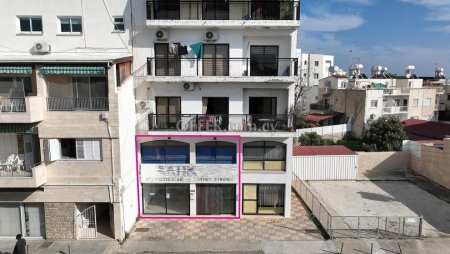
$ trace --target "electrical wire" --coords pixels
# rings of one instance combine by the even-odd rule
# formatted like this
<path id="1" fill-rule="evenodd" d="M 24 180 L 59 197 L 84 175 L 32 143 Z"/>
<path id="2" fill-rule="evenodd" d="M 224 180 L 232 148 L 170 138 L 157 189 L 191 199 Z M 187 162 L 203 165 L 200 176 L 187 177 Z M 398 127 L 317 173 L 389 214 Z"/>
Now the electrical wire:
<path id="1" fill-rule="evenodd" d="M 110 13 L 106 3 L 105 0 L 102 0 L 104 6 L 107 13 L 109 17 L 109 19 L 114 27 L 115 27 L 115 25 L 112 17 Z M 132 53 L 120 34 L 121 33 L 117 33 L 118 36 L 121 41 L 129 53 L 132 54 Z M 125 19 L 124 20 L 125 22 Z"/>

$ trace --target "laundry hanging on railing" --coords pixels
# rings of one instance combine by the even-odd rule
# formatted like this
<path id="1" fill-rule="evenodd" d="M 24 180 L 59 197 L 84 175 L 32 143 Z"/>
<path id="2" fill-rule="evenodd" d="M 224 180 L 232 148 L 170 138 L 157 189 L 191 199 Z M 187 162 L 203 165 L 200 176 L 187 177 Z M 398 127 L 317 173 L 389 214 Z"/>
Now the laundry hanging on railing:
<path id="1" fill-rule="evenodd" d="M 195 55 L 196 55 L 197 58 L 202 58 L 203 56 L 203 45 L 200 41 L 199 43 L 197 43 L 190 45 L 190 47 Z"/>
<path id="2" fill-rule="evenodd" d="M 180 46 L 179 44 L 178 49 L 178 55 L 181 56 L 186 55 L 188 54 L 188 50 L 187 46 Z"/>
<path id="3" fill-rule="evenodd" d="M 174 55 L 178 55 L 178 49 L 179 45 L 177 44 L 169 43 L 168 48 L 168 53 Z"/>

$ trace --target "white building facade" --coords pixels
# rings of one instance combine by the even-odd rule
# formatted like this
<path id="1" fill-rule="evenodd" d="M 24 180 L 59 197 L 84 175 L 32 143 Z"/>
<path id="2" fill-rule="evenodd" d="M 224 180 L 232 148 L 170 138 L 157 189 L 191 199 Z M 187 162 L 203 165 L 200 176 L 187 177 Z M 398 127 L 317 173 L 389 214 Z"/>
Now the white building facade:
<path id="1" fill-rule="evenodd" d="M 289 106 L 294 104 L 295 83 L 298 79 L 298 61 L 296 53 L 297 31 L 299 24 L 299 1 L 208 1 L 200 4 L 196 1 L 134 1 L 133 21 L 139 34 L 134 36 L 134 63 L 136 70 L 137 143 L 139 171 L 140 218 L 167 217 L 238 218 L 249 215 L 278 215 L 289 217 L 291 190 L 293 119 L 288 113 Z"/>
<path id="2" fill-rule="evenodd" d="M 34 238 L 69 240 L 91 238 L 111 238 L 121 240 L 134 224 L 137 213 L 134 153 L 128 149 L 134 145 L 134 132 L 135 112 L 131 71 L 132 51 L 130 39 L 131 11 L 128 0 L 94 0 L 90 1 L 54 0 L 32 1 L 19 0 L 9 2 L 0 11 L 0 19 L 5 26 L 0 43 L 0 212 L 1 221 L 0 237 L 12 237 L 21 232 L 27 239 Z"/>

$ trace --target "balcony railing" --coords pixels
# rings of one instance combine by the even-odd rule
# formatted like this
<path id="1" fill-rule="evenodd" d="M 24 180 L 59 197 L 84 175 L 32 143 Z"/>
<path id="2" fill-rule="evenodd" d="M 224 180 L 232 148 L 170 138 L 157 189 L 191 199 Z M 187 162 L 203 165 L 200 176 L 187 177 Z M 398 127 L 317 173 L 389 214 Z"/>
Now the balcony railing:
<path id="1" fill-rule="evenodd" d="M 25 98 L 7 98 L 1 97 L 0 100 L 0 112 L 26 112 L 26 105 Z"/>
<path id="2" fill-rule="evenodd" d="M 396 88 L 392 89 L 384 89 L 383 92 L 384 95 L 405 95 L 409 94 L 411 89 L 409 88 Z"/>
<path id="3" fill-rule="evenodd" d="M 205 58 L 201 59 L 195 58 L 147 58 L 147 73 L 151 76 L 228 76 L 232 77 L 253 76 L 298 76 L 298 58 L 280 58 L 276 59 L 262 58 Z"/>
<path id="4" fill-rule="evenodd" d="M 319 104 L 310 104 L 310 110 L 329 110 L 330 108 L 330 106 L 329 105 Z"/>
<path id="5" fill-rule="evenodd" d="M 138 123 L 137 130 L 146 131 L 162 130 L 185 131 L 214 131 L 261 132 L 293 131 L 293 115 L 280 115 L 246 114 L 148 114 L 148 122 Z"/>
<path id="6" fill-rule="evenodd" d="M 296 1 L 282 0 L 278 1 L 274 0 L 249 0 L 245 1 L 241 0 L 228 0 L 230 1 L 219 0 L 147 0 L 147 20 L 300 20 L 300 1 Z"/>
<path id="7" fill-rule="evenodd" d="M 93 98 L 95 97 L 87 98 L 78 98 L 80 97 L 75 98 L 53 97 L 48 97 L 47 100 L 48 111 L 107 111 L 109 107 L 109 102 L 107 97 L 101 97 Z"/>
<path id="8" fill-rule="evenodd" d="M 400 106 L 395 106 L 393 107 L 384 107 L 383 109 L 383 113 L 390 114 L 407 113 L 408 111 L 408 106 L 404 106 L 398 107 Z"/>

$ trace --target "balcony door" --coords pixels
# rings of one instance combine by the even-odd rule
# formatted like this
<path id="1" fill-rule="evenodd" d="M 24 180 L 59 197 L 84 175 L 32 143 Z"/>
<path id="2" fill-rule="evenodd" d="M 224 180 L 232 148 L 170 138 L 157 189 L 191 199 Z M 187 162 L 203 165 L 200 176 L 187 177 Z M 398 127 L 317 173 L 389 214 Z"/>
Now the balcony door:
<path id="1" fill-rule="evenodd" d="M 229 1 L 206 0 L 205 0 L 203 1 L 202 18 L 204 20 L 229 20 Z"/>
<path id="2" fill-rule="evenodd" d="M 154 19 L 176 20 L 180 20 L 180 1 L 155 0 L 153 3 L 154 17 Z"/>
<path id="3" fill-rule="evenodd" d="M 251 76 L 278 76 L 278 46 L 251 46 L 250 52 L 251 64 Z"/>
<path id="4" fill-rule="evenodd" d="M 276 115 L 277 102 L 277 98 L 275 97 L 250 97 L 249 100 L 249 114 L 254 115 Z"/>
<path id="5" fill-rule="evenodd" d="M 204 44 L 203 47 L 203 76 L 229 76 L 229 44 Z"/>
<path id="6" fill-rule="evenodd" d="M 236 213 L 235 208 L 236 196 L 235 192 L 236 186 L 231 184 L 227 185 L 213 184 L 200 184 L 196 186 L 197 198 L 197 215 L 233 215 Z"/>
<path id="7" fill-rule="evenodd" d="M 229 97 L 202 97 L 202 113 L 206 115 L 199 117 L 199 121 L 198 126 L 203 130 L 213 128 L 220 127 L 221 130 L 226 130 L 229 124 Z"/>
<path id="8" fill-rule="evenodd" d="M 169 49 L 169 43 L 155 43 L 154 47 L 155 53 L 155 76 L 181 76 L 181 60 L 179 56 L 174 54 L 170 54 Z"/>
<path id="9" fill-rule="evenodd" d="M 156 97 L 156 123 L 159 129 L 177 129 L 177 123 L 181 118 L 181 97 Z"/>
<path id="10" fill-rule="evenodd" d="M 280 2 L 276 0 L 269 1 L 263 0 L 265 1 L 257 0 L 251 0 L 251 4 L 252 18 L 256 20 L 280 20 Z"/>

